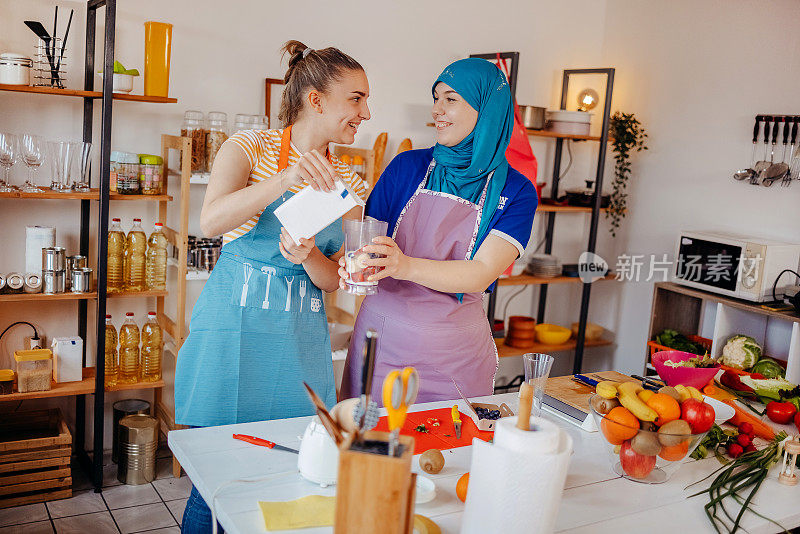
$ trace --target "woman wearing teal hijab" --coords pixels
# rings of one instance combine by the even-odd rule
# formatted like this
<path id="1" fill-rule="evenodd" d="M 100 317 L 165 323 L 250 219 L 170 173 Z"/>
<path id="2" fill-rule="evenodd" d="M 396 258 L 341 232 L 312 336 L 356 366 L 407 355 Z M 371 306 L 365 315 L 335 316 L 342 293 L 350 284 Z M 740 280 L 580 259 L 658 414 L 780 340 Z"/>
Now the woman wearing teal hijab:
<path id="1" fill-rule="evenodd" d="M 385 255 L 367 263 L 385 268 L 371 278 L 380 281 L 377 294 L 366 297 L 359 312 L 345 367 L 341 397 L 352 397 L 359 394 L 364 334 L 369 329 L 378 330 L 379 338 L 372 395 L 379 400 L 383 378 L 392 369 L 413 364 L 420 374 L 419 402 L 458 398 L 454 380 L 466 396 L 491 395 L 498 361 L 496 348 L 482 305 L 483 293 L 491 289 L 498 276 L 523 252 L 530 236 L 537 199 L 534 187 L 527 178 L 508 166 L 505 156 L 513 124 L 512 100 L 506 78 L 493 63 L 473 57 L 451 63 L 432 86 L 437 143 L 430 149 L 402 152 L 388 165 L 367 201 L 366 215 L 388 222 L 390 237 L 376 238 L 366 251 Z M 348 275 L 340 267 L 341 286 Z"/>

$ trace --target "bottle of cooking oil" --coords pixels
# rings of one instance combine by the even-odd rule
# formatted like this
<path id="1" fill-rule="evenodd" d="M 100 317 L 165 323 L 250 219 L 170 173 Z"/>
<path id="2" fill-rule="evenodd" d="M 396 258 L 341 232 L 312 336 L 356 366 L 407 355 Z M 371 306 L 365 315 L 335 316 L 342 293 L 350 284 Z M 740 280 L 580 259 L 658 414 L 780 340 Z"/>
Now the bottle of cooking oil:
<path id="1" fill-rule="evenodd" d="M 124 279 L 126 291 L 141 291 L 145 290 L 145 260 L 147 241 L 146 235 L 141 225 L 141 219 L 135 218 L 133 226 L 127 236 L 125 246 Z"/>
<path id="2" fill-rule="evenodd" d="M 128 384 L 138 382 L 140 377 L 139 346 L 139 330 L 134 317 L 134 313 L 128 312 L 126 315 L 126 319 L 120 329 L 119 335 L 120 347 L 118 381 L 119 384 Z"/>
<path id="3" fill-rule="evenodd" d="M 119 292 L 124 289 L 123 278 L 125 239 L 125 235 L 122 230 L 119 218 L 113 218 L 111 226 L 108 231 L 107 273 L 107 291 L 110 293 Z"/>
<path id="4" fill-rule="evenodd" d="M 166 289 L 167 241 L 167 239 L 162 230 L 163 226 L 161 223 L 155 223 L 153 232 L 148 239 L 148 247 L 146 257 L 146 285 L 148 290 L 162 290 Z"/>
<path id="5" fill-rule="evenodd" d="M 118 373 L 117 332 L 111 321 L 112 315 L 106 315 L 105 334 L 105 376 L 104 383 L 106 387 L 116 385 L 118 378 Z"/>
<path id="6" fill-rule="evenodd" d="M 141 375 L 141 379 L 146 382 L 159 380 L 162 374 L 161 370 L 162 356 L 162 331 L 157 321 L 157 317 L 155 312 L 150 312 L 146 323 L 142 326 Z"/>

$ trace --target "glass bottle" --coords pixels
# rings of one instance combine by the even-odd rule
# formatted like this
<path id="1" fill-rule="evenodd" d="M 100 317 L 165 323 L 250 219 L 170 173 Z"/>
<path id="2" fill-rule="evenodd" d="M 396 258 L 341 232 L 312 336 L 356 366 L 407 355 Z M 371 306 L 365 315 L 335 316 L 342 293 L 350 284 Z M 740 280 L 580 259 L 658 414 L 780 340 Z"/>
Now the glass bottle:
<path id="1" fill-rule="evenodd" d="M 105 366 L 104 383 L 106 387 L 117 385 L 119 366 L 118 368 L 117 337 L 117 332 L 111 321 L 112 315 L 106 315 L 105 330 Z"/>
<path id="2" fill-rule="evenodd" d="M 163 226 L 161 223 L 155 223 L 153 232 L 148 239 L 148 246 L 146 256 L 146 286 L 148 290 L 166 290 L 167 245 L 167 239 L 162 230 Z"/>
<path id="3" fill-rule="evenodd" d="M 160 380 L 162 374 L 161 370 L 163 337 L 161 328 L 157 321 L 157 317 L 155 312 L 148 312 L 148 321 L 143 325 L 141 333 L 142 346 L 141 353 L 141 381 L 149 382 Z"/>
<path id="4" fill-rule="evenodd" d="M 134 317 L 134 312 L 127 312 L 125 321 L 121 327 L 119 332 L 120 352 L 119 359 L 118 384 L 129 384 L 138 382 L 140 375 L 139 348 L 140 333 Z"/>
<path id="5" fill-rule="evenodd" d="M 126 238 L 122 230 L 119 218 L 113 218 L 111 226 L 108 231 L 107 273 L 107 292 L 112 293 L 121 292 L 124 288 L 124 255 Z"/>
<path id="6" fill-rule="evenodd" d="M 125 246 L 124 277 L 124 285 L 126 291 L 141 291 L 145 290 L 145 259 L 147 242 L 147 238 L 141 224 L 141 219 L 135 218 L 133 226 L 127 236 Z"/>

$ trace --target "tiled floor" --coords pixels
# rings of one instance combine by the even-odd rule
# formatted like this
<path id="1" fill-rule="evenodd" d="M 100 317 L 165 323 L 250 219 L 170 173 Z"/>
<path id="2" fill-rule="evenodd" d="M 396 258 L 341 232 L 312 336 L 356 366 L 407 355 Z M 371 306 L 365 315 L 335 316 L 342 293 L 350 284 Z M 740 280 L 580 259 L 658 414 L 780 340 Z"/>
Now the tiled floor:
<path id="1" fill-rule="evenodd" d="M 105 456 L 103 493 L 94 493 L 88 479 L 80 467 L 73 465 L 73 498 L 4 509 L 0 509 L 0 534 L 130 534 L 144 532 L 151 534 L 179 534 L 182 515 L 191 487 L 190 481 L 185 475 L 178 479 L 173 478 L 171 471 L 172 461 L 167 449 L 158 449 L 156 480 L 149 484 L 133 486 L 121 484 L 116 478 L 116 464 L 111 463 L 109 452 Z"/>

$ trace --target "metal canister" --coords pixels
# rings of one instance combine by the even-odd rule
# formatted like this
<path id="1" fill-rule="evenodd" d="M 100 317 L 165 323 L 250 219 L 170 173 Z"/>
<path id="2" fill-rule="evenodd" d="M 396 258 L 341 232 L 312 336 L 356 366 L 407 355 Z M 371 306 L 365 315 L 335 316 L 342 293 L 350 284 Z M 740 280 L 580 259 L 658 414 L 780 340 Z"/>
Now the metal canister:
<path id="1" fill-rule="evenodd" d="M 149 483 L 155 479 L 156 453 L 158 438 L 158 420 L 148 415 L 138 414 L 125 416 L 119 423 L 119 437 L 118 480 L 124 484 L 137 485 Z"/>
<path id="2" fill-rule="evenodd" d="M 42 249 L 42 271 L 64 271 L 66 267 L 66 260 L 65 249 L 62 247 L 47 247 Z"/>
<path id="3" fill-rule="evenodd" d="M 4 274 L 0 273 L 0 293 L 1 293 L 5 292 L 6 286 L 6 278 Z"/>
<path id="4" fill-rule="evenodd" d="M 197 268 L 209 271 L 213 268 L 213 251 L 212 247 L 208 246 L 202 246 L 197 249 L 198 253 L 197 262 Z"/>
<path id="5" fill-rule="evenodd" d="M 24 292 L 27 293 L 40 293 L 42 290 L 42 278 L 41 274 L 37 273 L 29 273 L 25 275 Z"/>
<path id="6" fill-rule="evenodd" d="M 66 286 L 69 290 L 72 286 L 72 272 L 77 269 L 87 267 L 87 260 L 86 256 L 80 255 L 74 255 L 66 257 Z"/>
<path id="7" fill-rule="evenodd" d="M 77 268 L 71 271 L 71 282 L 70 289 L 72 293 L 86 293 L 91 291 L 92 287 L 92 269 L 83 267 L 84 268 Z"/>
<path id="8" fill-rule="evenodd" d="M 142 414 L 146 415 L 150 413 L 150 402 L 140 399 L 125 399 L 117 401 L 113 404 L 112 446 L 112 461 L 117 463 L 119 455 L 119 424 L 122 419 L 127 416 L 132 415 Z"/>
<path id="9" fill-rule="evenodd" d="M 48 294 L 65 293 L 65 271 L 63 270 L 58 271 L 44 270 L 42 272 L 42 279 L 43 293 Z"/>
<path id="10" fill-rule="evenodd" d="M 24 285 L 24 276 L 20 273 L 13 272 L 15 273 L 9 273 L 6 278 L 6 287 L 8 292 L 13 293 L 21 293 L 23 289 Z"/>

